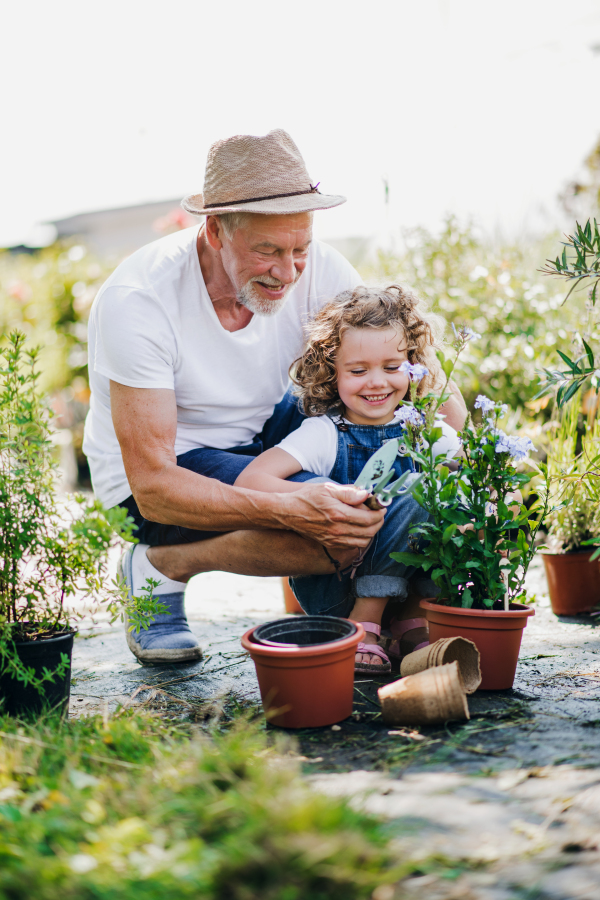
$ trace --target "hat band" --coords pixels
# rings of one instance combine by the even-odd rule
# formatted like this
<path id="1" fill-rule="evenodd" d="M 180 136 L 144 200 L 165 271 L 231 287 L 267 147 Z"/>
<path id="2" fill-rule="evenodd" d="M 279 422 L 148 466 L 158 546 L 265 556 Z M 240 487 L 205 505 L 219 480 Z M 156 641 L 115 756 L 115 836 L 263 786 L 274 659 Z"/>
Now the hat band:
<path id="1" fill-rule="evenodd" d="M 230 206 L 234 206 L 242 204 L 274 199 L 290 197 L 316 193 L 321 194 L 318 190 L 320 182 L 313 186 L 311 184 L 308 190 L 258 197 L 248 198 L 240 200 L 221 202 L 208 204 L 204 204 L 205 209 L 217 208 Z"/>

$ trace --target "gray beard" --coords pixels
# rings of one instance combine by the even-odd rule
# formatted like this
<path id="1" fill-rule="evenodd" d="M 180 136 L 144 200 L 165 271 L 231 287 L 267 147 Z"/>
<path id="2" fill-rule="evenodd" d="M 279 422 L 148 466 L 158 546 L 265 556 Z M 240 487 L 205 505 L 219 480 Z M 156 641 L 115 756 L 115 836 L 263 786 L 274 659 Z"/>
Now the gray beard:
<path id="1" fill-rule="evenodd" d="M 268 285 L 271 280 L 266 278 L 258 278 L 252 279 L 240 288 L 237 297 L 238 302 L 254 314 L 261 316 L 268 317 L 275 315 L 280 312 L 286 303 L 288 298 L 300 276 L 299 273 L 296 279 L 288 288 L 283 296 L 277 300 L 269 300 L 261 296 L 258 291 L 254 286 L 254 282 L 259 280 Z M 278 282 L 272 282 L 274 285 Z"/>

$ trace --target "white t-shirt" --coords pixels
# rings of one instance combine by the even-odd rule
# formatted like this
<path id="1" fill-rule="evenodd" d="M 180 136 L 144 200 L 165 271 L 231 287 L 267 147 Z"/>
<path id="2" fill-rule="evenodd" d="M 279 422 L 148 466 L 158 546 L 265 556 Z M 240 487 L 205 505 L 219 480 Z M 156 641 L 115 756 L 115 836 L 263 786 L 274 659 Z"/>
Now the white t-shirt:
<path id="1" fill-rule="evenodd" d="M 111 416 L 109 380 L 136 388 L 163 388 L 175 391 L 177 410 L 176 455 L 197 447 L 230 448 L 250 443 L 263 426 L 288 388 L 288 368 L 303 350 L 305 322 L 330 298 L 361 283 L 360 276 L 342 255 L 329 246 L 313 240 L 305 269 L 282 310 L 271 318 L 254 315 L 248 326 L 231 334 L 222 327 L 205 286 L 196 249 L 197 224 L 141 248 L 118 266 L 99 292 L 91 310 L 88 339 L 91 400 L 85 428 L 83 449 L 89 460 L 94 492 L 108 508 L 121 502 L 131 494 Z"/>
<path id="2" fill-rule="evenodd" d="M 306 418 L 300 427 L 285 438 L 277 446 L 294 457 L 304 470 L 320 476 L 329 477 L 335 464 L 338 442 L 338 431 L 334 422 L 328 415 Z M 448 459 L 454 457 L 460 449 L 460 444 L 456 430 L 441 420 L 436 423 L 442 428 L 443 435 L 434 445 L 434 454 L 445 453 Z M 352 427 L 352 423 L 345 419 L 343 421 Z"/>

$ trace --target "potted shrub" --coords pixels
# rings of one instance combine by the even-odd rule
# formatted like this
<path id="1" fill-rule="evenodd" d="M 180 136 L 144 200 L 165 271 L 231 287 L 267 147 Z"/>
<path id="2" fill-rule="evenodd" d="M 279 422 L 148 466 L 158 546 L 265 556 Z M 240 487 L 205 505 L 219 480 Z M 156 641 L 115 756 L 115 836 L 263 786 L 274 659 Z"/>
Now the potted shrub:
<path id="1" fill-rule="evenodd" d="M 115 619 L 125 602 L 125 593 L 118 584 L 106 587 L 107 553 L 119 535 L 131 539 L 132 522 L 121 508 L 106 510 L 96 501 L 86 502 L 83 497 L 58 498 L 50 428 L 50 412 L 38 391 L 37 349 L 24 350 L 25 335 L 15 330 L 0 351 L 0 699 L 3 710 L 13 714 L 36 712 L 48 707 L 66 708 L 69 696 L 71 654 L 76 620 L 91 613 L 101 603 Z M 161 605 L 151 598 L 153 584 L 143 597 L 126 605 L 131 627 L 143 627 L 148 616 L 157 613 Z"/>
<path id="2" fill-rule="evenodd" d="M 553 612 L 558 615 L 573 615 L 593 609 L 600 603 L 600 563 L 589 546 L 597 543 L 600 536 L 600 510 L 594 479 L 587 476 L 597 457 L 600 438 L 600 423 L 596 416 L 595 403 L 590 404 L 588 416 L 584 418 L 581 435 L 579 425 L 580 404 L 572 400 L 565 408 L 548 446 L 548 466 L 551 479 L 551 494 L 555 504 L 546 519 L 548 534 L 547 545 L 542 551 Z"/>
<path id="3" fill-rule="evenodd" d="M 520 490 L 532 477 L 518 468 L 534 447 L 528 438 L 508 436 L 497 426 L 507 408 L 480 395 L 475 402 L 478 422 L 469 417 L 461 434 L 462 456 L 457 465 L 448 465 L 441 456 L 433 457 L 432 447 L 442 434 L 435 417 L 447 394 L 417 398 L 415 382 L 411 383 L 411 398 L 395 414 L 407 425 L 410 452 L 424 476 L 412 495 L 429 514 L 429 520 L 410 528 L 415 538 L 415 552 L 392 554 L 398 562 L 423 567 L 439 589 L 439 597 L 422 601 L 430 626 L 430 641 L 459 635 L 473 641 L 481 652 L 482 689 L 503 689 L 512 687 L 523 629 L 534 610 L 525 605 L 524 578 L 535 551 L 534 541 L 548 507 L 547 472 L 542 466 L 537 470 L 543 474 L 538 500 L 528 509 L 520 500 Z M 469 329 L 455 330 L 454 361 L 439 355 L 448 383 L 458 357 L 470 340 L 477 336 Z"/>

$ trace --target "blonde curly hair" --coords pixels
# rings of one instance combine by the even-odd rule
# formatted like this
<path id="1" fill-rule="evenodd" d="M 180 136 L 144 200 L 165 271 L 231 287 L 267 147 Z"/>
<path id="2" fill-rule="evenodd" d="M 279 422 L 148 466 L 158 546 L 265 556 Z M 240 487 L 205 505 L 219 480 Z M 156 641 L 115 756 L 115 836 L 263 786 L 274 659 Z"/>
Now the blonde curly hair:
<path id="1" fill-rule="evenodd" d="M 362 286 L 342 292 L 320 310 L 308 325 L 307 345 L 301 357 L 290 366 L 290 376 L 295 386 L 295 392 L 300 398 L 304 413 L 308 416 L 322 415 L 332 410 L 343 412 L 343 405 L 337 390 L 336 358 L 344 333 L 351 328 L 367 328 L 382 329 L 394 327 L 406 337 L 409 362 L 425 365 L 430 373 L 419 383 L 418 393 L 423 394 L 440 386 L 441 368 L 436 355 L 443 331 L 443 319 L 427 311 L 425 305 L 411 289 L 399 284 L 393 284 L 384 289 Z"/>

